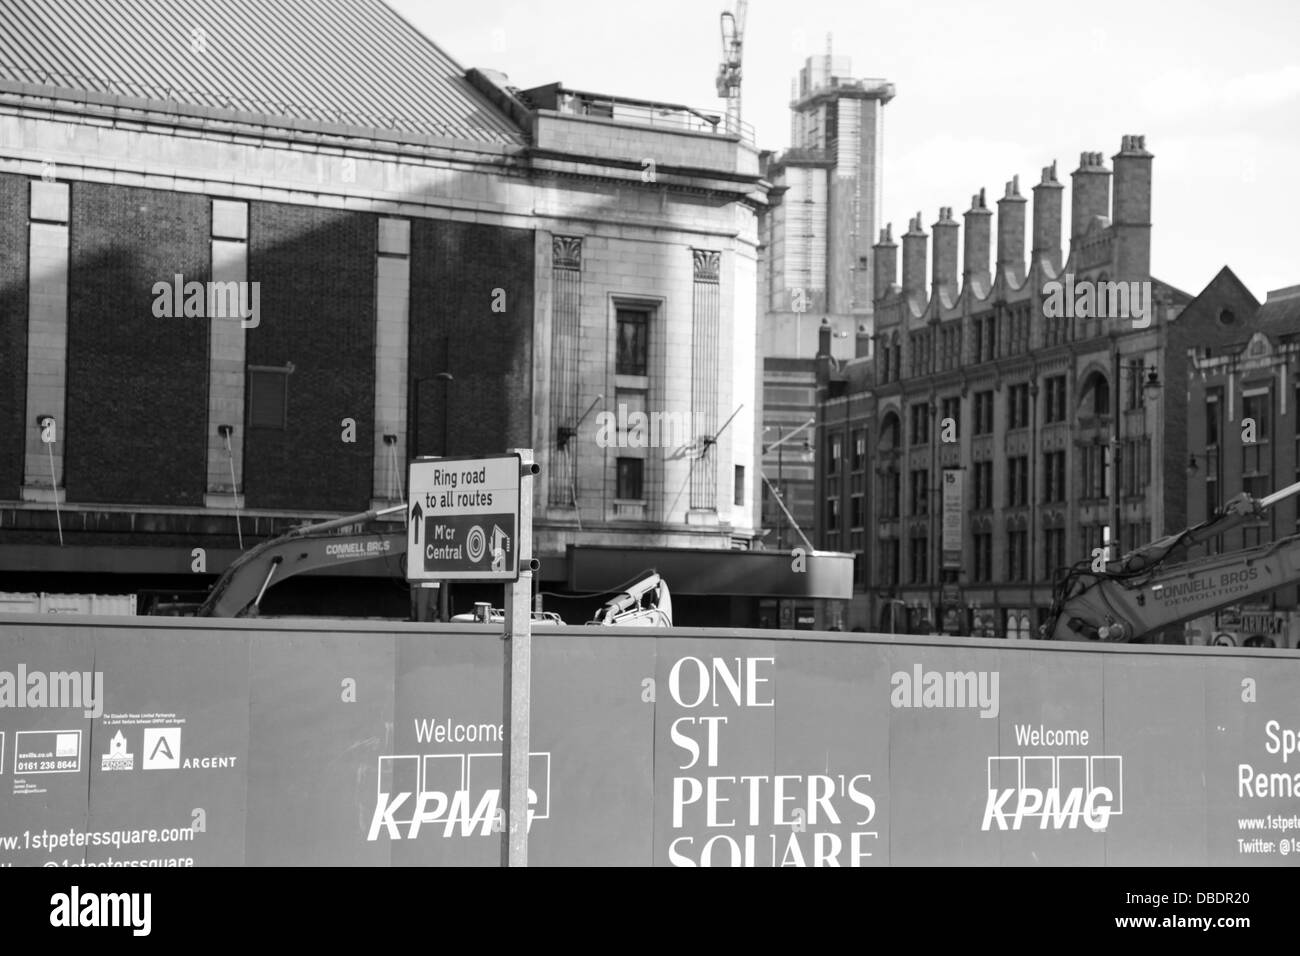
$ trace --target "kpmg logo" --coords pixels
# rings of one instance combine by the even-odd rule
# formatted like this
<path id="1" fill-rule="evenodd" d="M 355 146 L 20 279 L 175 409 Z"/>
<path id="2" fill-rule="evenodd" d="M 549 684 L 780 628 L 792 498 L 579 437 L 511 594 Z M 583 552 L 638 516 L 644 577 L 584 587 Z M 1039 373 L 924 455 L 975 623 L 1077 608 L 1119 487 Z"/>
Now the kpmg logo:
<path id="1" fill-rule="evenodd" d="M 987 796 L 981 830 L 1021 830 L 1026 821 L 1037 821 L 1039 829 L 1077 829 L 1081 821 L 1094 832 L 1104 832 L 1111 817 L 1123 813 L 1123 782 L 1122 757 L 1115 755 L 1031 755 L 1027 756 L 992 756 L 988 758 Z"/>
<path id="2" fill-rule="evenodd" d="M 36 708 L 63 709 L 82 708 L 85 718 L 99 718 L 103 711 L 103 688 L 104 676 L 102 672 L 58 672 L 28 671 L 25 664 L 19 664 L 15 673 L 0 669 L 0 708 Z"/>
<path id="3" fill-rule="evenodd" d="M 175 274 L 171 284 L 161 280 L 153 285 L 153 316 L 160 318 L 239 318 L 243 328 L 256 328 L 260 323 L 260 282 L 210 281 L 205 284 L 197 281 L 185 282 L 183 274 Z"/>
<path id="4" fill-rule="evenodd" d="M 897 671 L 891 677 L 891 703 L 894 708 L 979 708 L 981 718 L 997 718 L 999 711 L 999 671 L 955 671 L 923 671 L 921 664 L 915 664 L 911 672 Z"/>

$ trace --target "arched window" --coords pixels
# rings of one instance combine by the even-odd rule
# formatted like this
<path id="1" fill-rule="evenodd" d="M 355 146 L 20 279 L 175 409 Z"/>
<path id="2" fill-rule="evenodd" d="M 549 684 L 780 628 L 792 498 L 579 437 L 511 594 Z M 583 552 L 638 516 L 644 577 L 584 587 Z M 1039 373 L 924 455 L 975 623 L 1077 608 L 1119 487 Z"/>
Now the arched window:
<path id="1" fill-rule="evenodd" d="M 1094 416 L 1102 416 L 1110 414 L 1110 389 L 1108 379 L 1099 371 L 1093 371 L 1084 380 L 1081 391 L 1081 406 L 1084 413 Z"/>

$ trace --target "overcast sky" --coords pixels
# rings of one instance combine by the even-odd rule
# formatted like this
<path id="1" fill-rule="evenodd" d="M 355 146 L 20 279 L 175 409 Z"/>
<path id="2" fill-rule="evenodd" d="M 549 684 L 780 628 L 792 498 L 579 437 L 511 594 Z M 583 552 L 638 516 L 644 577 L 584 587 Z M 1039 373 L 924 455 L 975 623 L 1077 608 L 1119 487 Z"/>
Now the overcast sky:
<path id="1" fill-rule="evenodd" d="M 1083 6 L 1028 0 L 850 0 L 751 0 L 744 38 L 743 119 L 755 127 L 760 149 L 788 148 L 790 84 L 806 56 L 825 52 L 828 32 L 836 53 L 851 56 L 854 76 L 885 77 L 896 84 L 897 96 L 886 108 L 882 223 L 893 221 L 896 237 L 919 209 L 927 230 L 945 204 L 959 217 L 980 187 L 986 187 L 991 208 L 1012 175 L 1019 173 L 1024 196 L 1053 158 L 1066 185 L 1082 151 L 1103 151 L 1109 165 L 1124 133 L 1145 134 L 1154 159 L 1152 266 L 1154 275 L 1195 295 L 1226 263 L 1262 301 L 1267 290 L 1300 283 L 1300 8 L 1294 0 L 1176 0 L 1095 0 Z M 563 0 L 477 0 L 471 3 L 389 0 L 463 66 L 500 69 L 521 89 L 557 81 L 573 88 L 723 110 L 713 82 L 720 57 L 719 14 L 735 0 Z"/>

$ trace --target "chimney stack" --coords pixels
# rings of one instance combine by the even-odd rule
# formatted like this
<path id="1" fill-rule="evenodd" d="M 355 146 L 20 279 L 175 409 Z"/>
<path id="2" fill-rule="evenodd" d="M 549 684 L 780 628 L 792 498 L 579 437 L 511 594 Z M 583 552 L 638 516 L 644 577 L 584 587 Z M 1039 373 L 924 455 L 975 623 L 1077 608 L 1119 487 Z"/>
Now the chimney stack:
<path id="1" fill-rule="evenodd" d="M 985 191 L 982 187 L 980 192 L 972 198 L 971 209 L 964 214 L 965 228 L 965 239 L 963 285 L 968 285 L 974 280 L 986 291 L 989 286 L 991 228 L 992 212 L 987 208 Z"/>
<path id="2" fill-rule="evenodd" d="M 1074 243 L 1084 234 L 1091 219 L 1096 216 L 1108 216 L 1110 209 L 1110 172 L 1104 165 L 1104 158 L 1102 152 L 1083 152 L 1080 157 L 1080 166 L 1072 175 L 1072 208 L 1071 239 Z"/>
<path id="3" fill-rule="evenodd" d="M 898 247 L 892 238 L 892 222 L 881 230 L 880 241 L 873 246 L 873 302 L 877 302 L 887 295 L 897 280 Z"/>
<path id="4" fill-rule="evenodd" d="M 1146 280 L 1150 273 L 1151 191 L 1152 183 L 1152 154 L 1146 151 L 1144 135 L 1127 135 L 1122 138 L 1121 151 L 1113 157 L 1114 179 L 1114 192 L 1111 217 L 1116 241 L 1116 270 L 1118 278 Z"/>
<path id="5" fill-rule="evenodd" d="M 1005 195 L 998 202 L 998 232 L 997 267 L 999 275 L 1010 274 L 1017 284 L 1023 281 L 1025 265 L 1025 213 L 1026 199 L 1019 193 L 1019 178 L 1017 174 L 1006 184 Z"/>
<path id="6" fill-rule="evenodd" d="M 831 356 L 831 349 L 832 329 L 827 318 L 823 318 L 818 330 L 818 350 L 817 357 Z"/>
<path id="7" fill-rule="evenodd" d="M 933 232 L 934 257 L 932 269 L 932 294 L 937 295 L 942 289 L 947 293 L 948 301 L 954 301 L 957 296 L 959 226 L 953 218 L 951 207 L 940 207 L 939 218 L 932 226 Z"/>
<path id="8" fill-rule="evenodd" d="M 910 221 L 908 231 L 903 237 L 902 288 L 907 296 L 925 298 L 925 278 L 927 251 L 927 235 L 921 227 L 921 212 Z"/>
<path id="9" fill-rule="evenodd" d="M 1032 214 L 1033 220 L 1033 239 L 1032 256 L 1035 262 L 1046 261 L 1051 267 L 1053 274 L 1059 273 L 1062 265 L 1061 256 L 1061 238 L 1063 199 L 1062 195 L 1064 188 L 1057 178 L 1057 168 L 1055 160 L 1050 167 L 1043 167 L 1041 181 L 1033 188 L 1034 198 Z"/>

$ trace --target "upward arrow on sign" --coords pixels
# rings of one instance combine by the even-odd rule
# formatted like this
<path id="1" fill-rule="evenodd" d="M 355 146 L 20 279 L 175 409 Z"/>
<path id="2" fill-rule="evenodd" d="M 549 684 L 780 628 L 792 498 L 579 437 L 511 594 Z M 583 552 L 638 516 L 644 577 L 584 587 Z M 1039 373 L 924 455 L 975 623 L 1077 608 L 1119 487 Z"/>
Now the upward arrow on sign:
<path id="1" fill-rule="evenodd" d="M 413 536 L 413 544 L 419 544 L 419 531 L 422 515 L 422 511 L 418 500 L 411 509 L 411 525 Z"/>

